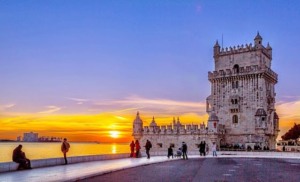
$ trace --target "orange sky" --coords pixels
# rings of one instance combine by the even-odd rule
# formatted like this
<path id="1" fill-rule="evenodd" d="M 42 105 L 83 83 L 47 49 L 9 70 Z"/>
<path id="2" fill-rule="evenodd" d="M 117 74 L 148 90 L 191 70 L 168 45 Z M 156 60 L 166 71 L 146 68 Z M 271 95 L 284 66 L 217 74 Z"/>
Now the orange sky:
<path id="1" fill-rule="evenodd" d="M 134 97 L 134 98 L 118 101 L 113 101 L 113 104 L 118 105 L 122 103 L 128 106 L 128 108 L 118 109 L 118 106 L 115 110 L 100 113 L 70 114 L 57 113 L 58 110 L 53 107 L 49 107 L 49 112 L 46 111 L 34 113 L 16 113 L 11 111 L 14 106 L 1 106 L 1 111 L 0 122 L 1 126 L 0 131 L 0 139 L 16 139 L 17 136 L 21 136 L 25 132 L 30 132 L 30 131 L 39 133 L 39 136 L 53 136 L 67 138 L 71 141 L 88 141 L 111 142 L 127 142 L 132 139 L 131 135 L 132 123 L 135 117 L 137 109 L 139 110 L 145 126 L 150 124 L 153 115 L 158 124 L 168 124 L 172 122 L 174 116 L 179 116 L 182 123 L 199 123 L 206 122 L 208 116 L 205 112 L 205 103 L 191 102 L 183 102 L 170 100 L 156 99 L 149 99 Z M 294 101 L 292 102 L 278 103 L 276 107 L 280 120 L 280 127 L 281 131 L 279 136 L 281 136 L 295 123 L 300 123 L 300 101 Z"/>

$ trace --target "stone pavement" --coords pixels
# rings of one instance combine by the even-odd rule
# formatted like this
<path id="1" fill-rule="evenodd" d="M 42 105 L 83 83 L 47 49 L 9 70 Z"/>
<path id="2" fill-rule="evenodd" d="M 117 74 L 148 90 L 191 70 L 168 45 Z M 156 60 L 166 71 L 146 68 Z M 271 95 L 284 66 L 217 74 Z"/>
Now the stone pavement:
<path id="1" fill-rule="evenodd" d="M 38 168 L 30 170 L 0 173 L 0 182 L 16 182 L 14 181 L 23 182 L 37 182 L 44 181 L 42 182 L 59 181 L 74 181 L 104 174 L 124 169 L 145 165 L 162 162 L 171 161 L 180 159 L 169 159 L 165 156 L 155 156 L 148 159 L 144 157 L 140 158 L 130 158 L 109 160 L 89 162 L 78 163 L 74 164 L 64 165 L 50 167 Z M 229 158 L 241 157 L 260 158 L 285 158 L 300 159 L 300 153 L 296 156 L 289 156 L 279 155 L 275 156 L 267 155 L 262 155 L 258 152 L 250 156 L 240 155 L 219 155 L 218 158 Z M 189 156 L 189 158 L 200 158 L 200 155 L 192 155 L 194 156 Z M 209 155 L 208 158 L 213 156 Z"/>

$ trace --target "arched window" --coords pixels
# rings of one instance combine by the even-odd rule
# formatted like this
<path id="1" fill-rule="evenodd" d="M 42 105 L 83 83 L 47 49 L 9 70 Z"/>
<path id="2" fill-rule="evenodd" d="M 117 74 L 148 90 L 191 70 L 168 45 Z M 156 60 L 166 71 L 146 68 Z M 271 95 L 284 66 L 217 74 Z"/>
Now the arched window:
<path id="1" fill-rule="evenodd" d="M 232 120 L 233 123 L 236 124 L 238 123 L 238 116 L 237 115 L 233 115 Z"/>
<path id="2" fill-rule="evenodd" d="M 239 86 L 239 85 L 238 81 L 233 81 L 232 84 L 232 89 L 238 88 Z"/>
<path id="3" fill-rule="evenodd" d="M 239 65 L 237 64 L 235 64 L 233 68 L 234 72 L 235 73 L 239 73 Z"/>

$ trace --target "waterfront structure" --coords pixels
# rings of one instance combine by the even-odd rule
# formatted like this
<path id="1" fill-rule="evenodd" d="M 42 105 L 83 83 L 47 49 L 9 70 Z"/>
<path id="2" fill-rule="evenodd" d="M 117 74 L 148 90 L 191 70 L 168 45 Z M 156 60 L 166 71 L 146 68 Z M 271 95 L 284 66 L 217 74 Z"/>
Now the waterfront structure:
<path id="1" fill-rule="evenodd" d="M 153 149 L 157 151 L 165 151 L 170 145 L 174 145 L 176 149 L 181 146 L 181 142 L 186 142 L 190 150 L 198 150 L 198 146 L 201 141 L 205 141 L 211 149 L 212 142 L 216 142 L 218 146 L 237 146 L 245 149 L 249 147 L 259 146 L 261 148 L 275 149 L 277 136 L 279 131 L 279 118 L 275 109 L 275 85 L 278 80 L 278 75 L 271 69 L 272 57 L 272 49 L 268 42 L 266 48 L 262 42 L 262 38 L 258 32 L 252 44 L 240 45 L 227 48 L 221 48 L 217 41 L 213 49 L 215 71 L 208 73 L 208 79 L 211 84 L 211 94 L 206 98 L 207 106 L 206 111 L 209 116 L 207 124 L 203 123 L 182 125 L 179 118 L 173 120 L 172 124 L 164 126 L 157 125 L 154 116 L 149 126 L 143 126 L 143 123 L 138 112 L 133 124 L 133 136 L 143 144 L 148 138 L 154 145 Z"/>
<path id="2" fill-rule="evenodd" d="M 23 136 L 23 141 L 26 142 L 37 142 L 38 140 L 38 133 L 28 132 L 30 133 L 24 133 Z"/>
<path id="3" fill-rule="evenodd" d="M 38 140 L 40 142 L 62 142 L 62 138 L 58 137 L 48 136 L 41 136 L 43 137 L 39 137 Z"/>

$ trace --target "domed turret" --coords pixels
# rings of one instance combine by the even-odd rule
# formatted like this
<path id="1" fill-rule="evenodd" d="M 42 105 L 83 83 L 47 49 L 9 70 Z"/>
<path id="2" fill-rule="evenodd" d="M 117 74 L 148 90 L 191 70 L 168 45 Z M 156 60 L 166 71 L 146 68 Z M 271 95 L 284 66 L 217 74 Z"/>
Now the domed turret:
<path id="1" fill-rule="evenodd" d="M 213 48 L 214 50 L 214 57 L 218 56 L 220 52 L 220 46 L 217 40 Z"/>
<path id="2" fill-rule="evenodd" d="M 255 44 L 255 47 L 258 48 L 262 47 L 262 40 L 263 40 L 258 31 L 257 34 L 254 40 Z"/>
<path id="3" fill-rule="evenodd" d="M 265 128 L 267 127 L 267 123 L 266 121 L 267 117 L 267 113 L 266 112 L 263 108 L 258 108 L 260 109 L 257 109 L 255 116 L 256 124 L 256 128 Z"/>
<path id="4" fill-rule="evenodd" d="M 267 116 L 267 114 L 263 108 L 258 108 L 260 109 L 257 109 L 255 116 Z"/>
<path id="5" fill-rule="evenodd" d="M 154 116 L 153 117 L 151 124 L 150 122 L 150 127 L 156 127 L 157 125 L 155 121 Z"/>
<path id="6" fill-rule="evenodd" d="M 208 131 L 214 133 L 216 133 L 218 130 L 218 124 L 219 120 L 217 116 L 214 112 L 212 112 L 209 117 L 208 122 Z"/>
<path id="7" fill-rule="evenodd" d="M 140 117 L 139 114 L 139 113 L 138 111 L 135 119 L 133 122 L 133 134 L 134 138 L 139 140 L 142 136 L 143 132 L 143 122 Z"/>
<path id="8" fill-rule="evenodd" d="M 212 113 L 209 117 L 208 121 L 219 121 L 219 120 L 216 114 L 214 113 Z"/>

